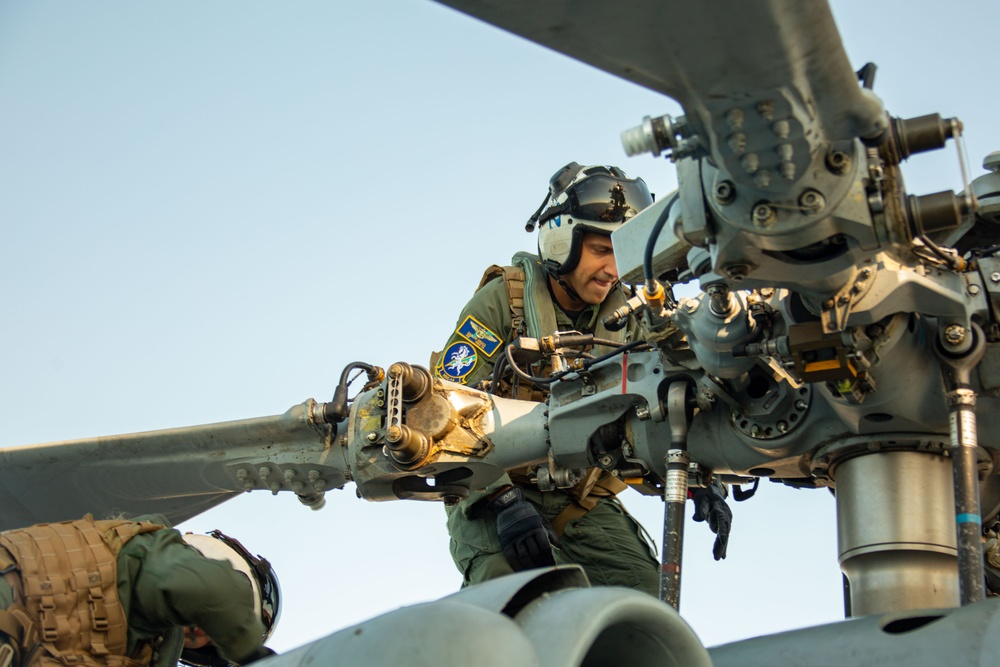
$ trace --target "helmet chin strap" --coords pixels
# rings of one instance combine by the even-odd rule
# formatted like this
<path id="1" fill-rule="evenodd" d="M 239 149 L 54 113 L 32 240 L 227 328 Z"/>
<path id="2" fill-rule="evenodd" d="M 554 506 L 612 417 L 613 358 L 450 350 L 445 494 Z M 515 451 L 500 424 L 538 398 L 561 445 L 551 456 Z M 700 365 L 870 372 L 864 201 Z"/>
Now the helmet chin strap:
<path id="1" fill-rule="evenodd" d="M 554 281 L 558 284 L 570 299 L 579 303 L 582 303 L 585 309 L 587 306 L 587 302 L 580 298 L 580 294 L 574 289 L 564 280 L 561 274 L 550 265 L 545 267 L 545 270 Z M 556 299 L 557 305 L 560 299 Z"/>
<path id="2" fill-rule="evenodd" d="M 560 277 L 559 276 L 556 280 L 558 284 L 567 294 L 570 298 L 575 300 L 581 303 L 586 307 L 587 304 L 573 288 Z"/>
<path id="3" fill-rule="evenodd" d="M 561 287 L 570 298 L 586 305 L 586 303 L 574 289 L 564 280 L 560 271 L 561 267 L 553 262 L 547 260 L 542 262 L 542 265 L 547 274 Z"/>

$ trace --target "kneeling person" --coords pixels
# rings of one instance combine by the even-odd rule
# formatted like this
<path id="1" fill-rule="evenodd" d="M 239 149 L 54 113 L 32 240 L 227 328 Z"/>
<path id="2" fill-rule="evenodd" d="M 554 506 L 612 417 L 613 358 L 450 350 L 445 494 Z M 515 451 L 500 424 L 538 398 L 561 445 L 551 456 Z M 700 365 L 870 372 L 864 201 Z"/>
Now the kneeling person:
<path id="1" fill-rule="evenodd" d="M 94 520 L 89 515 L 81 520 L 39 525 L 0 533 L 0 639 L 0 667 L 79 664 L 88 667 L 174 667 L 183 649 L 185 662 L 198 665 L 245 664 L 272 654 L 264 645 L 277 621 L 279 592 L 275 575 L 266 560 L 252 557 L 238 542 L 215 530 L 210 536 L 182 535 L 160 517 L 143 517 L 151 520 Z M 185 628 L 198 628 L 204 635 L 201 648 L 185 650 Z"/>

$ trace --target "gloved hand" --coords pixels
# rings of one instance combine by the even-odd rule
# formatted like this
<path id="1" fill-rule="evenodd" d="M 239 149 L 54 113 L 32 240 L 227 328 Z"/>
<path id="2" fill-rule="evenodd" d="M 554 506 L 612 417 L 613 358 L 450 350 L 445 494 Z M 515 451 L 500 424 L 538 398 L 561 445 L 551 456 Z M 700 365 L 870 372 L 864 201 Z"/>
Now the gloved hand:
<path id="1" fill-rule="evenodd" d="M 713 556 L 716 561 L 725 559 L 732 520 L 732 512 L 726 502 L 724 487 L 714 483 L 705 488 L 695 488 L 692 495 L 695 509 L 693 520 L 699 522 L 707 520 L 710 528 L 717 535 L 713 548 Z"/>
<path id="2" fill-rule="evenodd" d="M 497 531 L 503 553 L 511 567 L 516 571 L 555 565 L 552 548 L 558 545 L 558 540 L 550 524 L 539 512 L 536 507 L 525 499 L 522 490 L 516 487 L 509 487 L 496 495 L 489 501 L 488 506 L 497 516 Z"/>

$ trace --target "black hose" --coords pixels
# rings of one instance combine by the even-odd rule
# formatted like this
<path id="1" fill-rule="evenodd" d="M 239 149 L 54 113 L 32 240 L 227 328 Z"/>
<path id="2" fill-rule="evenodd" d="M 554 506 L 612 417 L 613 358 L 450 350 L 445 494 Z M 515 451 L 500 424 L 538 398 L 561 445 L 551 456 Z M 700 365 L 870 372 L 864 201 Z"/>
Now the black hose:
<path id="1" fill-rule="evenodd" d="M 506 355 L 501 355 L 495 364 L 491 375 L 492 379 L 487 392 L 489 395 L 493 395 L 498 385 L 502 378 L 504 370 L 504 365 L 506 361 Z"/>
<path id="2" fill-rule="evenodd" d="M 605 354 L 588 360 L 584 362 L 585 369 L 589 367 L 618 355 L 644 346 L 651 349 L 651 346 L 645 341 L 632 341 L 613 350 Z"/>
<path id="3" fill-rule="evenodd" d="M 537 384 L 545 385 L 550 384 L 576 371 L 572 369 L 555 373 L 547 377 L 539 377 L 530 375 L 518 367 L 513 357 L 514 344 L 509 344 L 505 350 L 506 361 L 516 375 L 525 380 Z M 588 368 L 596 364 L 628 351 L 643 347 L 652 348 L 646 341 L 633 341 L 617 347 L 606 354 L 584 360 L 583 367 Z M 603 345 L 617 345 L 617 342 L 595 339 L 595 343 Z"/>
<path id="4" fill-rule="evenodd" d="M 364 362 L 356 361 L 348 364 L 342 372 L 339 382 L 329 403 L 325 404 L 323 412 L 325 421 L 331 424 L 336 424 L 344 419 L 348 416 L 347 397 L 348 377 L 351 370 L 358 368 L 362 369 L 371 376 L 376 370 L 376 367 Z"/>
<path id="5" fill-rule="evenodd" d="M 653 251 L 657 240 L 664 226 L 669 218 L 670 213 L 675 202 L 679 201 L 679 194 L 670 199 L 663 211 L 657 219 L 651 232 L 645 248 L 643 264 L 644 277 L 648 284 L 655 279 L 653 272 Z"/>
<path id="6" fill-rule="evenodd" d="M 618 341 L 614 341 L 606 339 L 596 338 L 596 336 L 593 340 L 593 344 L 608 347 L 616 348 L 624 346 Z"/>
<path id="7" fill-rule="evenodd" d="M 553 374 L 547 377 L 539 377 L 533 376 L 520 369 L 513 358 L 513 354 L 514 344 L 509 344 L 505 349 L 505 354 L 508 365 L 517 376 L 525 380 L 536 384 L 545 385 L 550 384 L 565 376 L 572 371 L 568 370 Z"/>

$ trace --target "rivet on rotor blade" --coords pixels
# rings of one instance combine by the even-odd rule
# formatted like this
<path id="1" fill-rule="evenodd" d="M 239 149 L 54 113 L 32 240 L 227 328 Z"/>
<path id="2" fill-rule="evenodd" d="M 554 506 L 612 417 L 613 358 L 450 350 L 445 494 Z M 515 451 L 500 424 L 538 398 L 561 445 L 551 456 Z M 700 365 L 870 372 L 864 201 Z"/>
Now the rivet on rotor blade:
<path id="1" fill-rule="evenodd" d="M 746 135 L 742 132 L 736 132 L 729 136 L 728 143 L 729 147 L 735 155 L 741 155 L 744 153 L 746 146 Z"/>
<path id="2" fill-rule="evenodd" d="M 767 100 L 757 103 L 757 111 L 764 120 L 770 121 L 773 119 L 774 109 L 774 102 Z"/>
<path id="3" fill-rule="evenodd" d="M 729 127 L 733 130 L 740 130 L 743 128 L 744 120 L 744 115 L 742 109 L 735 108 L 726 113 L 726 121 Z"/>

